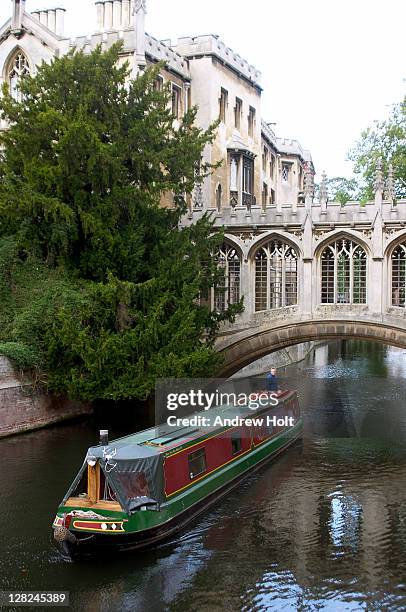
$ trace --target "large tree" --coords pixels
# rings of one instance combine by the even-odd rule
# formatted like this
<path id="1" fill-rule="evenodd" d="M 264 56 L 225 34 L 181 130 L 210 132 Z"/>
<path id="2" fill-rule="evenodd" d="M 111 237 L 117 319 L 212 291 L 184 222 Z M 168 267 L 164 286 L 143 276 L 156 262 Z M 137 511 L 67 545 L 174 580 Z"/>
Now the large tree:
<path id="1" fill-rule="evenodd" d="M 378 159 L 382 160 L 384 173 L 387 174 L 389 163 L 393 167 L 395 183 L 395 194 L 398 199 L 406 197 L 406 96 L 403 101 L 394 107 L 388 119 L 383 121 L 376 121 L 374 125 L 363 132 L 360 139 L 349 153 L 349 158 L 355 163 L 354 170 L 359 176 L 363 199 L 373 199 L 375 173 Z"/>
<path id="2" fill-rule="evenodd" d="M 7 306 L 0 318 L 0 349 L 12 355 L 36 356 L 36 363 L 51 390 L 84 399 L 111 399 L 146 398 L 153 389 L 155 378 L 162 376 L 200 376 L 212 373 L 220 363 L 213 344 L 219 324 L 224 319 L 232 320 L 242 305 L 233 306 L 220 315 L 199 304 L 199 298 L 222 280 L 212 255 L 222 237 L 212 232 L 212 224 L 206 217 L 189 227 L 181 226 L 187 199 L 195 184 L 212 170 L 202 159 L 202 149 L 214 139 L 215 125 L 204 131 L 195 126 L 196 108 L 188 111 L 177 126 L 170 111 L 169 90 L 155 88 L 158 68 L 152 68 L 131 82 L 127 64 L 121 65 L 119 44 L 104 52 L 99 48 L 90 54 L 75 52 L 39 67 L 36 75 L 22 80 L 20 101 L 13 99 L 5 86 L 0 108 L 10 127 L 0 138 L 3 151 L 0 167 L 0 265 L 5 273 L 0 288 L 0 299 Z M 174 193 L 174 207 L 161 207 L 161 201 Z"/>

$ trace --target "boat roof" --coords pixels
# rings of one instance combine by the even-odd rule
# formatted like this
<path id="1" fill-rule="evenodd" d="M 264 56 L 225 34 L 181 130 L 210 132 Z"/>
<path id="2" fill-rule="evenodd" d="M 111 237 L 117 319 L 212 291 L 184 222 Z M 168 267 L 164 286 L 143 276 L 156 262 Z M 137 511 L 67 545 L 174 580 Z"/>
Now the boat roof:
<path id="1" fill-rule="evenodd" d="M 165 452 L 172 451 L 205 436 L 214 431 L 214 427 L 195 426 L 197 427 L 187 426 L 173 427 L 165 424 L 134 433 L 109 442 L 109 450 L 113 447 L 118 451 L 117 458 L 124 453 L 127 457 L 131 455 L 135 458 L 142 458 L 148 456 L 158 455 Z M 231 404 L 212 407 L 210 410 L 205 410 L 178 418 L 205 417 L 210 416 L 213 420 L 217 415 L 228 418 L 241 417 L 254 417 L 262 411 L 252 411 L 247 405 L 241 406 L 236 406 Z M 284 391 L 277 399 L 283 403 L 297 392 L 294 391 Z M 222 429 L 228 429 L 228 427 L 219 427 L 218 432 Z M 263 409 L 269 409 L 269 405 L 267 407 Z"/>

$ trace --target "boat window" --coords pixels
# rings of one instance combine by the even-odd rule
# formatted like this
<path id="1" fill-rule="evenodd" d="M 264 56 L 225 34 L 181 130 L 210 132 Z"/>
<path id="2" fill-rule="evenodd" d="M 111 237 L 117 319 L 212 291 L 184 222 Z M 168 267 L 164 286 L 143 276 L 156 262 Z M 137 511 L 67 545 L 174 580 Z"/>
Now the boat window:
<path id="1" fill-rule="evenodd" d="M 132 499 L 139 497 L 149 497 L 150 495 L 148 483 L 144 473 L 142 472 L 134 472 L 132 473 L 116 473 L 119 479 L 123 488 L 125 494 L 127 498 Z"/>
<path id="2" fill-rule="evenodd" d="M 242 442 L 241 438 L 239 434 L 233 434 L 231 439 L 232 451 L 232 455 L 236 455 L 237 454 L 241 451 L 242 447 Z"/>
<path id="3" fill-rule="evenodd" d="M 190 478 L 192 479 L 206 471 L 206 457 L 205 450 L 206 449 L 202 448 L 196 451 L 195 451 L 188 455 L 188 459 Z"/>

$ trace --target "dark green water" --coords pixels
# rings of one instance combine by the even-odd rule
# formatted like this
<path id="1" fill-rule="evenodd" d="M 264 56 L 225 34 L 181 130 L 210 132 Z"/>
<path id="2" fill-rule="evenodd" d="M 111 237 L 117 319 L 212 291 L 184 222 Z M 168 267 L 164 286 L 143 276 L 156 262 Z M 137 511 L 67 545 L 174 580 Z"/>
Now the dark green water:
<path id="1" fill-rule="evenodd" d="M 50 527 L 58 504 L 82 460 L 88 446 L 96 440 L 98 428 L 107 424 L 93 421 L 59 427 L 0 441 L 0 589 L 68 590 L 71 594 L 71 610 L 107 611 L 159 610 L 253 610 L 406 610 L 406 353 L 376 345 L 350 342 L 320 347 L 304 362 L 281 373 L 285 384 L 299 388 L 305 420 L 304 440 L 248 480 L 172 542 L 149 552 L 76 564 L 63 562 L 50 543 Z M 123 428 L 115 427 L 114 435 L 123 433 Z"/>

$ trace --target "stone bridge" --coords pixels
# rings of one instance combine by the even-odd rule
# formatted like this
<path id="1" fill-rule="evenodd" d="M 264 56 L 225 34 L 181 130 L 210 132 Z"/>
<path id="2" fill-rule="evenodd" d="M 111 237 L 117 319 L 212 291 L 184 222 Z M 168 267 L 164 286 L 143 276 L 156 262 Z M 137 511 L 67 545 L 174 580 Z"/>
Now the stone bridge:
<path id="1" fill-rule="evenodd" d="M 219 311 L 244 296 L 245 311 L 233 325 L 223 326 L 216 347 L 224 354 L 225 362 L 222 374 L 229 375 L 262 356 L 282 348 L 306 341 L 342 338 L 363 338 L 406 348 L 406 200 L 396 202 L 391 189 L 385 192 L 382 174 L 378 167 L 375 185 L 375 200 L 362 205 L 358 202 L 349 202 L 344 205 L 327 201 L 326 185 L 322 183 L 319 202 L 315 203 L 308 192 L 304 203 L 294 206 L 227 208 L 213 212 L 216 227 L 224 229 L 225 241 L 219 252 L 219 261 L 225 272 L 225 287 L 211 293 L 211 306 Z"/>

